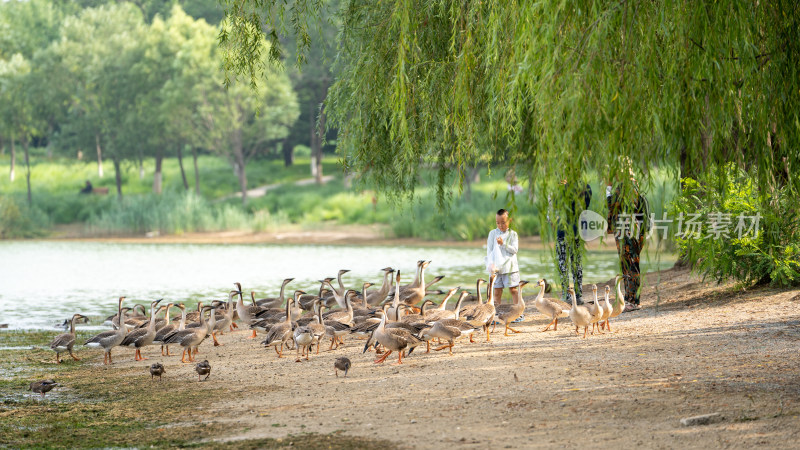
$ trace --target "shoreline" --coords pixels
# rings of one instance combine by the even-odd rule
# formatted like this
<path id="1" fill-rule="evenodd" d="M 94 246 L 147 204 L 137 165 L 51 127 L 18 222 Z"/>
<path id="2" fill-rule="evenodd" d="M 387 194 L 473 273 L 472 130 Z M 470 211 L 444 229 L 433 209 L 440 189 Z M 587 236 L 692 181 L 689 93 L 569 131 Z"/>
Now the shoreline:
<path id="1" fill-rule="evenodd" d="M 221 346 L 202 343 L 197 361 L 208 360 L 214 369 L 207 381 L 199 381 L 193 364 L 181 364 L 179 356 L 161 357 L 155 345 L 143 350 L 148 362 L 134 361 L 133 349 L 114 349 L 114 364 L 102 366 L 102 352 L 77 348 L 81 363 L 66 357 L 63 364 L 54 364 L 52 352 L 44 346 L 55 333 L 8 333 L 14 344 L 31 349 L 8 350 L 0 367 L 9 401 L 0 405 L 0 439 L 14 447 L 40 446 L 99 447 L 193 446 L 203 448 L 320 448 L 320 444 L 335 448 L 438 448 L 455 445 L 463 448 L 580 447 L 590 438 L 612 448 L 633 444 L 643 448 L 686 447 L 754 447 L 769 442 L 792 442 L 799 436 L 800 393 L 795 389 L 800 362 L 795 349 L 800 336 L 799 290 L 758 286 L 745 289 L 732 282 L 706 282 L 683 267 L 646 273 L 663 279 L 659 290 L 646 285 L 641 309 L 612 319 L 613 331 L 577 338 L 567 317 L 556 331 L 541 332 L 549 321 L 528 303 L 525 320 L 515 326 L 522 333 L 505 336 L 499 326 L 487 343 L 483 335 L 457 342 L 452 356 L 420 347 L 399 366 L 392 357 L 383 364 L 374 364 L 375 354 L 362 353 L 363 341 L 348 336 L 343 346 L 329 351 L 327 343 L 307 361 L 295 362 L 295 352 L 286 350 L 282 359 L 242 329 L 219 336 Z M 30 381 L 49 377 L 60 383 L 44 400 L 23 390 Z M 680 418 L 719 412 L 720 421 L 701 427 L 682 427 Z M 334 376 L 333 361 L 343 355 L 353 362 L 348 378 Z M 147 368 L 156 361 L 167 367 L 163 380 L 152 380 Z M 118 417 L 124 417 L 131 425 L 119 428 Z M 526 302 L 536 295 L 533 290 L 525 296 Z"/>
<path id="2" fill-rule="evenodd" d="M 386 237 L 390 233 L 384 225 L 330 225 L 311 230 L 300 227 L 287 227 L 279 230 L 256 232 L 244 231 L 193 232 L 180 234 L 164 235 L 149 233 L 143 236 L 88 236 L 74 226 L 57 226 L 53 235 L 35 240 L 48 241 L 99 242 L 134 244 L 288 244 L 390 246 L 437 247 L 480 248 L 485 247 L 485 240 L 462 241 L 450 240 L 427 240 L 419 238 L 408 238 Z M 520 249 L 529 250 L 551 250 L 554 242 L 544 242 L 540 236 L 519 237 Z M 591 251 L 617 251 L 613 238 L 609 235 L 604 242 L 599 239 L 586 243 L 586 250 Z"/>

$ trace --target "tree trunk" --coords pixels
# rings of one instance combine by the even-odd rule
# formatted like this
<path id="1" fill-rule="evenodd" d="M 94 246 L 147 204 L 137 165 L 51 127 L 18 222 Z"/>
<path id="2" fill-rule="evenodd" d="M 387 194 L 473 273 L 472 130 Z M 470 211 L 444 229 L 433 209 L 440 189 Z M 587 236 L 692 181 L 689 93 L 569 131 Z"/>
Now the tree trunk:
<path id="1" fill-rule="evenodd" d="M 103 170 L 102 157 L 102 152 L 100 144 L 100 139 L 99 134 L 96 134 L 96 148 L 98 168 L 98 176 L 99 178 L 103 178 L 104 174 Z"/>
<path id="2" fill-rule="evenodd" d="M 241 127 L 237 127 L 237 129 L 233 131 L 232 140 L 232 145 L 237 172 L 240 184 L 240 188 L 242 193 L 242 204 L 246 206 L 247 200 L 247 183 L 244 156 L 243 152 L 242 131 Z"/>
<path id="3" fill-rule="evenodd" d="M 192 147 L 193 158 L 193 162 L 195 175 L 195 190 L 196 194 L 200 195 L 200 183 L 198 163 L 198 158 L 197 149 L 194 147 Z"/>
<path id="4" fill-rule="evenodd" d="M 177 154 L 179 165 L 180 170 L 184 187 L 187 192 L 189 189 L 188 183 L 182 160 L 182 152 L 183 144 L 179 144 L 177 148 Z"/>
<path id="5" fill-rule="evenodd" d="M 163 157 L 163 153 L 160 149 L 156 151 L 155 160 L 155 171 L 153 181 L 153 192 L 156 194 L 162 194 L 162 173 Z"/>
<path id="6" fill-rule="evenodd" d="M 118 199 L 122 200 L 122 190 L 121 186 L 122 182 L 121 173 L 120 162 L 118 157 L 112 158 L 114 164 L 116 184 Z"/>
<path id="7" fill-rule="evenodd" d="M 15 166 L 16 160 L 15 141 L 13 132 L 12 131 L 10 142 L 11 143 L 10 148 L 10 181 L 14 183 L 15 177 Z"/>
<path id="8" fill-rule="evenodd" d="M 316 155 L 315 161 L 316 165 L 316 184 L 322 184 L 323 173 L 322 160 L 323 155 L 322 151 L 325 129 L 326 114 L 323 107 L 320 114 L 319 127 L 317 130 L 317 137 L 315 153 Z"/>
<path id="9" fill-rule="evenodd" d="M 29 160 L 28 141 L 27 136 L 25 133 L 23 136 L 22 142 L 24 150 L 26 169 L 27 196 L 28 206 L 32 206 L 32 198 L 30 178 L 30 165 Z"/>
<path id="10" fill-rule="evenodd" d="M 290 148 L 288 136 L 283 142 L 282 151 L 284 159 L 284 163 L 285 167 L 289 167 L 293 165 L 294 161 L 294 157 L 293 148 Z"/>

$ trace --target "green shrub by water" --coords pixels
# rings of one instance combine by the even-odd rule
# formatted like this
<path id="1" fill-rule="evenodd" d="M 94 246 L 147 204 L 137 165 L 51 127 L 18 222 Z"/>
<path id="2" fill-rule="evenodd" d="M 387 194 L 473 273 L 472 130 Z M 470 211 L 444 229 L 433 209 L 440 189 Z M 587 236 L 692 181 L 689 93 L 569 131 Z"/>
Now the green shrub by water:
<path id="1" fill-rule="evenodd" d="M 693 214 L 699 214 L 702 221 L 704 238 L 699 239 L 689 235 L 677 239 L 679 250 L 693 267 L 706 276 L 719 281 L 730 278 L 749 284 L 767 282 L 780 286 L 800 285 L 800 212 L 792 206 L 797 204 L 786 192 L 776 191 L 768 194 L 759 192 L 752 179 L 746 173 L 731 171 L 727 178 L 730 182 L 724 186 L 724 195 L 719 194 L 715 189 L 707 189 L 693 179 L 684 179 L 685 186 L 684 195 L 675 202 L 674 214 L 682 213 L 688 218 Z M 711 219 L 723 224 L 722 218 L 714 219 L 714 214 L 725 214 L 730 223 L 728 236 L 710 236 L 706 227 Z M 746 232 L 756 216 L 760 216 L 758 223 L 758 234 Z M 737 229 L 740 215 L 744 218 L 742 236 Z"/>

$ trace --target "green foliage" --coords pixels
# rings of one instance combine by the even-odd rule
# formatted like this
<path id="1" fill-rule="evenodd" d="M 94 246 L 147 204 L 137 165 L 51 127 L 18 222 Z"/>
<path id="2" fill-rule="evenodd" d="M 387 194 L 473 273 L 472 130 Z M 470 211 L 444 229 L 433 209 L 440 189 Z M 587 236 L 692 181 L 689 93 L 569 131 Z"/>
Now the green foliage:
<path id="1" fill-rule="evenodd" d="M 229 204 L 212 204 L 190 191 L 188 192 L 166 192 L 160 195 L 146 195 L 126 196 L 119 202 L 114 202 L 111 207 L 102 211 L 88 220 L 88 226 L 92 233 L 101 235 L 108 234 L 140 234 L 152 232 L 158 232 L 162 234 L 179 234 L 191 232 L 234 230 L 264 230 L 273 228 L 282 221 L 266 213 L 260 213 L 255 218 L 246 213 L 242 208 Z"/>
<path id="2" fill-rule="evenodd" d="M 45 236 L 49 225 L 48 217 L 37 208 L 31 208 L 27 206 L 22 206 L 10 196 L 2 196 L 0 199 L 0 239 L 31 238 Z"/>
<path id="3" fill-rule="evenodd" d="M 730 221 L 730 234 L 716 239 L 707 231 L 701 231 L 704 238 L 697 240 L 693 234 L 676 239 L 681 252 L 694 267 L 705 275 L 720 281 L 731 278 L 750 284 L 768 282 L 780 286 L 800 285 L 800 211 L 789 207 L 788 189 L 773 192 L 769 199 L 760 193 L 753 179 L 745 172 L 730 168 L 730 172 L 721 181 L 725 183 L 723 192 L 689 178 L 684 179 L 684 195 L 675 202 L 673 214 L 683 214 L 687 219 L 698 213 L 704 227 L 718 213 L 726 214 L 725 218 Z M 760 216 L 758 223 L 758 234 L 746 232 L 756 216 Z M 738 231 L 740 216 L 744 218 L 742 235 Z"/>

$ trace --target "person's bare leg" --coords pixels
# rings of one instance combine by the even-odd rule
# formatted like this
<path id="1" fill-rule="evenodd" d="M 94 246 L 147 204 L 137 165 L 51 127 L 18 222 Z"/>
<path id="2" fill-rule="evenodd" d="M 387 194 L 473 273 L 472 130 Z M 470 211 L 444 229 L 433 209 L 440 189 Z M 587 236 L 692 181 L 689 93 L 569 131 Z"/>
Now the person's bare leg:
<path id="1" fill-rule="evenodd" d="M 501 303 L 503 292 L 503 288 L 494 288 L 493 291 L 493 295 L 495 306 L 500 305 Z"/>
<path id="2" fill-rule="evenodd" d="M 514 305 L 515 304 L 519 304 L 520 302 L 520 297 L 521 291 L 518 286 L 517 286 L 509 288 Z"/>

